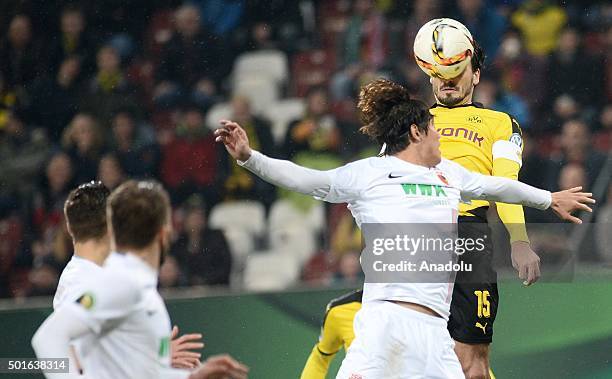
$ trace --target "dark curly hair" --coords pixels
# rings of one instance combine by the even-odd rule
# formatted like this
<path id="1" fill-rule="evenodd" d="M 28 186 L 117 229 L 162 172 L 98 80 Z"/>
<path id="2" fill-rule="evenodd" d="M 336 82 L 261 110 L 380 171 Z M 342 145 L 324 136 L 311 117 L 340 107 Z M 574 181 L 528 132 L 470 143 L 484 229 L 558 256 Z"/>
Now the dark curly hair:
<path id="1" fill-rule="evenodd" d="M 71 191 L 64 205 L 64 210 L 67 222 L 72 236 L 75 242 L 83 242 L 92 239 L 100 239 L 107 235 L 106 202 L 110 192 L 100 181 L 92 181 L 81 185 L 77 188 Z"/>
<path id="2" fill-rule="evenodd" d="M 421 132 L 428 134 L 428 124 L 431 118 L 428 107 L 423 102 L 410 98 L 409 92 L 405 87 L 386 79 L 377 79 L 361 88 L 357 105 L 363 125 L 359 131 L 366 135 L 379 144 L 386 144 L 385 154 L 392 155 L 404 150 L 410 143 L 410 128 L 414 123 Z"/>

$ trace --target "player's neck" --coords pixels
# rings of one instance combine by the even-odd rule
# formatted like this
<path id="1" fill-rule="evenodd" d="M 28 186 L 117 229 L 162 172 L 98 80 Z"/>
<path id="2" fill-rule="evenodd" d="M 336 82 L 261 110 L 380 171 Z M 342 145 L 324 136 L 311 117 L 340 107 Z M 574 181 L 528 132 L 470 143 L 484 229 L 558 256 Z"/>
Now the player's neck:
<path id="1" fill-rule="evenodd" d="M 102 266 L 104 262 L 108 256 L 110 252 L 110 248 L 108 236 L 97 240 L 96 239 L 92 239 L 82 242 L 76 242 L 74 245 L 74 255 L 81 258 L 91 261 L 100 266 Z"/>
<path id="2" fill-rule="evenodd" d="M 157 244 L 152 244 L 142 249 L 135 249 L 131 248 L 129 249 L 125 249 L 127 252 L 136 256 L 142 260 L 154 269 L 154 270 L 158 271 L 160 266 L 160 258 L 161 250 Z"/>
<path id="3" fill-rule="evenodd" d="M 395 157 L 412 164 L 422 166 L 428 168 L 434 167 L 437 163 L 433 165 L 433 159 L 429 154 L 425 154 L 423 150 L 420 146 L 411 144 L 407 148 L 400 152 L 395 155 Z"/>

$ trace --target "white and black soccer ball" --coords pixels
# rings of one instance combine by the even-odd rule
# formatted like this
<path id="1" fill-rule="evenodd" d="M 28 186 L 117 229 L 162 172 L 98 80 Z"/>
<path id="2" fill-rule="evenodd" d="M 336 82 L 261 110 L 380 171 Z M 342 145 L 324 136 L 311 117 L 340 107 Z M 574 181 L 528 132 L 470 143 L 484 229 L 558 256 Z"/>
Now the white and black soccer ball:
<path id="1" fill-rule="evenodd" d="M 430 21 L 421 27 L 415 38 L 414 45 L 414 55 L 417 63 L 422 70 L 430 76 L 445 79 L 451 79 L 460 75 L 471 61 L 474 51 L 474 45 L 472 36 L 468 29 L 461 23 L 455 20 L 448 18 L 438 18 Z"/>

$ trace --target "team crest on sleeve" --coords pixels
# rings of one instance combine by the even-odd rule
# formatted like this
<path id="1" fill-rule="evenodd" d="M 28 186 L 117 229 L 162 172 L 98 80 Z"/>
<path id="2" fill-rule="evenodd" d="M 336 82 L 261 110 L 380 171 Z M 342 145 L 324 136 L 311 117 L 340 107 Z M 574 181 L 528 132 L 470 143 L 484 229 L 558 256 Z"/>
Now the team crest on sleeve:
<path id="1" fill-rule="evenodd" d="M 86 293 L 79 297 L 76 301 L 76 302 L 83 306 L 86 309 L 90 309 L 93 307 L 94 303 L 94 298 L 92 294 L 90 293 Z"/>
<path id="2" fill-rule="evenodd" d="M 518 133 L 513 133 L 510 138 L 509 141 L 514 144 L 521 148 L 522 148 L 523 144 L 522 138 L 520 134 Z"/>

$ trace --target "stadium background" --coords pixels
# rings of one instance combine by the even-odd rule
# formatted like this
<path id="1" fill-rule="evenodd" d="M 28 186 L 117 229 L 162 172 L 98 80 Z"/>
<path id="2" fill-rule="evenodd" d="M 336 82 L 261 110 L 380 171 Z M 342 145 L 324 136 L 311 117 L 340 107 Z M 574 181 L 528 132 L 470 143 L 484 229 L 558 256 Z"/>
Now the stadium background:
<path id="1" fill-rule="evenodd" d="M 356 287 L 362 279 L 358 264 L 359 236 L 344 206 L 328 206 L 272 188 L 229 162 L 210 134 L 218 119 L 230 116 L 246 126 L 252 142 L 262 152 L 317 168 L 328 168 L 378 151 L 356 133 L 355 95 L 360 84 L 383 75 L 405 84 L 413 95 L 433 104 L 429 83 L 412 59 L 410 44 L 420 25 L 437 16 L 453 17 L 465 23 L 484 47 L 488 57 L 476 98 L 488 107 L 514 114 L 524 130 L 525 150 L 521 181 L 553 190 L 580 184 L 595 192 L 599 205 L 586 234 L 531 235 L 545 265 L 568 253 L 584 267 L 609 267 L 612 257 L 609 155 L 612 124 L 612 5 L 605 1 L 473 0 L 353 0 L 247 0 L 151 1 L 142 0 L 70 1 L 5 0 L 0 3 L 0 281 L 1 309 L 25 309 L 0 312 L 4 336 L 0 356 L 32 356 L 27 340 L 48 309 L 33 297 L 53 295 L 59 273 L 73 253 L 60 211 L 68 191 L 79 183 L 98 178 L 112 189 L 128 178 L 157 178 L 169 189 L 173 200 L 176 240 L 161 272 L 162 290 L 192 296 L 195 300 L 170 300 L 171 317 L 187 330 L 203 330 L 208 345 L 204 354 L 227 350 L 253 367 L 255 378 L 294 377 L 315 340 L 324 304 L 339 291 L 326 291 L 330 287 Z M 604 280 L 594 284 L 542 284 L 523 292 L 512 279 L 504 285 L 493 362 L 501 377 L 609 377 L 610 356 L 598 355 L 609 349 L 611 297 Z M 199 298 L 219 290 L 223 292 L 277 291 L 266 294 Z M 550 213 L 526 212 L 529 222 L 550 223 Z M 579 235 L 580 243 L 573 245 L 565 238 Z M 297 286 L 308 289 L 299 293 L 284 292 Z"/>

